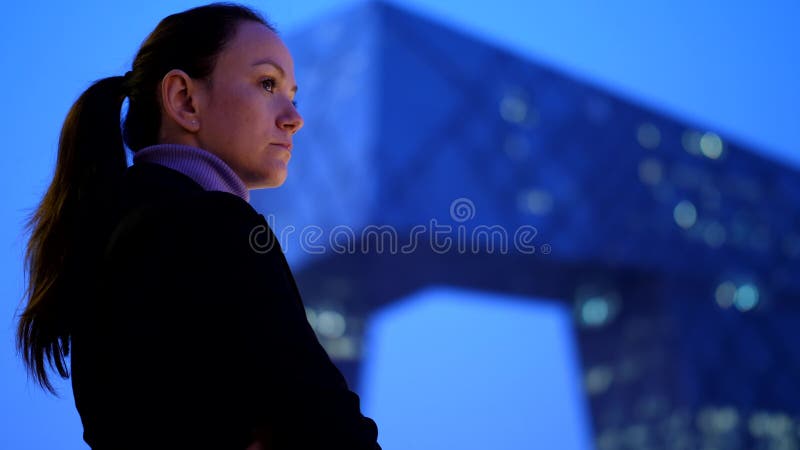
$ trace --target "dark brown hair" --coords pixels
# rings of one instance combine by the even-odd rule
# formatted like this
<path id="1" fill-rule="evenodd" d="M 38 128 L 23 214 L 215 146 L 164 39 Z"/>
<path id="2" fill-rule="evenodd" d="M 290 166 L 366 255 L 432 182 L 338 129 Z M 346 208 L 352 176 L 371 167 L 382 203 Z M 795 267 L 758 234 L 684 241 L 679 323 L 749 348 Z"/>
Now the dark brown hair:
<path id="1" fill-rule="evenodd" d="M 119 180 L 127 166 L 124 143 L 133 151 L 157 143 L 161 121 L 161 109 L 158 96 L 160 83 L 166 72 L 179 68 L 193 78 L 206 78 L 212 73 L 217 56 L 232 38 L 240 21 L 255 21 L 275 30 L 260 14 L 245 6 L 228 3 L 214 3 L 165 17 L 150 34 L 139 49 L 128 74 L 101 79 L 92 84 L 77 100 L 68 112 L 60 134 L 57 161 L 52 181 L 38 206 L 28 218 L 25 227 L 30 234 L 24 262 L 29 281 L 22 301 L 27 303 L 19 318 L 16 343 L 27 369 L 41 387 L 57 396 L 48 376 L 46 361 L 63 379 L 70 376 L 64 359 L 68 355 L 77 295 L 70 266 L 81 257 L 82 248 L 77 237 L 90 212 L 104 211 L 111 199 L 106 195 Z M 122 127 L 119 120 L 124 97 L 130 100 Z"/>

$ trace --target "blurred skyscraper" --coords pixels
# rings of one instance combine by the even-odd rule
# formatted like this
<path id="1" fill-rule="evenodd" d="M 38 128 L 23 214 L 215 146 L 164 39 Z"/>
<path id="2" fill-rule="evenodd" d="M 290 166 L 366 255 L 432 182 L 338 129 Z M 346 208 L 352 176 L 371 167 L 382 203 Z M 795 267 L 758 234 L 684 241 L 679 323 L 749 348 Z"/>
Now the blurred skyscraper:
<path id="1" fill-rule="evenodd" d="M 355 383 L 363 320 L 371 311 L 433 284 L 559 299 L 575 313 L 586 394 L 591 406 L 595 445 L 600 449 L 799 448 L 800 380 L 796 302 L 800 287 L 800 174 L 756 155 L 715 133 L 640 107 L 524 59 L 378 1 L 359 6 L 285 37 L 295 56 L 300 108 L 307 124 L 297 138 L 288 180 L 280 190 L 253 192 L 253 205 L 274 221 L 274 229 L 297 273 L 311 320 L 328 351 Z M 450 242 L 431 233 L 443 229 Z"/>

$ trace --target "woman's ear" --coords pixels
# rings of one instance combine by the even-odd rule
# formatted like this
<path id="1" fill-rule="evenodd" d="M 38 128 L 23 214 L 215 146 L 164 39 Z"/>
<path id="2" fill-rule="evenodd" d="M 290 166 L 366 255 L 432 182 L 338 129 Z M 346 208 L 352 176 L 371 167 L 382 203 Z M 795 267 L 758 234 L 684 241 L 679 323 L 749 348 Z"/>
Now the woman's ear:
<path id="1" fill-rule="evenodd" d="M 203 93 L 200 85 L 183 71 L 178 69 L 172 69 L 162 79 L 160 96 L 165 116 L 177 126 L 190 133 L 195 133 L 200 129 L 199 116 L 199 109 Z"/>

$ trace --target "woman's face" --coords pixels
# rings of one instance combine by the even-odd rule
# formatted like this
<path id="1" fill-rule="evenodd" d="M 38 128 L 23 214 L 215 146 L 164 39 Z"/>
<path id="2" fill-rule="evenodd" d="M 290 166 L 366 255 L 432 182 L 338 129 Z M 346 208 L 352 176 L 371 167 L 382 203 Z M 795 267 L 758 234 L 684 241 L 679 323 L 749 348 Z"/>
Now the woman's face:
<path id="1" fill-rule="evenodd" d="M 297 89 L 294 74 L 293 60 L 287 48 L 276 34 L 260 23 L 247 21 L 239 24 L 236 33 L 218 56 L 202 106 L 198 112 L 199 129 L 196 136 L 198 145 L 223 159 L 240 177 L 249 189 L 281 186 L 287 175 L 287 165 L 291 156 L 292 136 L 302 127 L 303 121 L 292 103 Z"/>

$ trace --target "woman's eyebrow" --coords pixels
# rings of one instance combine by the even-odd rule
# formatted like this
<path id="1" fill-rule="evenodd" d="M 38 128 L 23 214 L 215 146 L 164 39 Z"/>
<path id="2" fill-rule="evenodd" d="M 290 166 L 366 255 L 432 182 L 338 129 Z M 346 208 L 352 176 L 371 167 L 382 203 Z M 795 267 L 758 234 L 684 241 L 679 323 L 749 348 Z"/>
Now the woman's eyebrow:
<path id="1" fill-rule="evenodd" d="M 277 69 L 281 77 L 285 79 L 285 70 L 277 63 L 270 59 L 262 59 L 254 62 L 251 66 L 266 65 L 270 65 Z M 296 92 L 298 88 L 295 84 L 291 90 L 292 92 Z"/>

